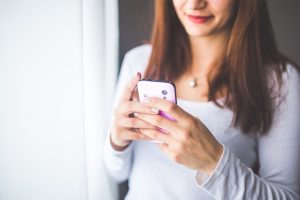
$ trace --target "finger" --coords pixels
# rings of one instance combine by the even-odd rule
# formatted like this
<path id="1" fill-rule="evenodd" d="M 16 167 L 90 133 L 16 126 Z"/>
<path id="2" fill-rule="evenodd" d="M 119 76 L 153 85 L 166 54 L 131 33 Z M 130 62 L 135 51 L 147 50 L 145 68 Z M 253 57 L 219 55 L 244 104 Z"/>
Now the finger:
<path id="1" fill-rule="evenodd" d="M 141 78 L 141 74 L 138 72 L 136 76 L 137 77 L 132 78 L 127 84 L 125 87 L 123 94 L 121 97 L 120 101 L 121 103 L 124 102 L 130 101 L 132 98 L 133 94 L 138 82 Z"/>
<path id="2" fill-rule="evenodd" d="M 121 108 L 117 111 L 119 112 L 118 114 L 122 116 L 127 116 L 132 113 L 137 113 L 154 114 L 158 114 L 158 110 L 154 110 L 148 106 L 139 102 L 132 101 L 128 101 L 119 107 Z"/>
<path id="3" fill-rule="evenodd" d="M 140 129 L 139 131 L 144 135 L 152 139 L 153 140 L 159 141 L 163 143 L 170 144 L 171 144 L 173 140 L 171 136 L 170 138 L 170 135 L 166 133 L 163 133 L 157 130 L 149 129 Z"/>
<path id="4" fill-rule="evenodd" d="M 135 118 L 122 118 L 118 120 L 118 126 L 124 127 L 127 128 L 135 128 L 139 129 L 137 128 L 152 129 L 156 129 L 156 127 L 149 123 L 145 121 Z"/>
<path id="5" fill-rule="evenodd" d="M 153 97 L 149 98 L 147 103 L 146 104 L 147 106 L 163 111 L 173 117 L 178 121 L 179 119 L 183 119 L 189 116 L 189 114 L 187 113 L 177 105 L 176 104 L 176 103 L 171 102 L 167 100 L 162 99 Z"/>
<path id="6" fill-rule="evenodd" d="M 176 159 L 178 160 L 178 157 L 176 158 L 176 154 L 174 154 L 174 153 L 170 148 L 171 146 L 165 143 L 161 143 L 160 145 L 159 143 L 160 150 L 165 154 L 172 160 L 176 162 Z"/>
<path id="7" fill-rule="evenodd" d="M 154 126 L 162 129 L 168 133 L 172 134 L 177 132 L 178 128 L 177 126 L 177 122 L 172 121 L 163 117 L 159 115 L 152 115 L 140 113 L 136 113 L 133 115 L 137 118 L 149 123 Z"/>
<path id="8" fill-rule="evenodd" d="M 169 145 L 165 143 L 161 143 L 160 145 L 159 143 L 159 146 L 162 152 L 168 155 L 170 154 L 170 152 Z"/>
<path id="9" fill-rule="evenodd" d="M 148 141 L 152 140 L 151 138 L 145 135 L 138 131 L 134 131 L 127 129 L 129 130 L 124 130 L 122 134 L 123 135 L 123 139 L 126 140 L 141 140 Z"/>
<path id="10" fill-rule="evenodd" d="M 135 89 L 132 96 L 132 100 L 138 102 L 139 102 L 139 98 L 137 89 L 135 87 Z"/>
<path id="11" fill-rule="evenodd" d="M 137 134 L 138 132 L 139 135 L 137 136 L 141 139 L 140 140 L 150 141 L 153 140 L 149 137 L 145 135 L 138 130 Z"/>

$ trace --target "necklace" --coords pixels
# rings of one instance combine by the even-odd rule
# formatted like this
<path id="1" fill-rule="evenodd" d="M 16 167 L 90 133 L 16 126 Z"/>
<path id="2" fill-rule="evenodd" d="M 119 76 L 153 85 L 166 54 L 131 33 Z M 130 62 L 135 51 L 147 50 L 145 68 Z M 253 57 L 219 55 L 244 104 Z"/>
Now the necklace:
<path id="1" fill-rule="evenodd" d="M 193 79 L 188 81 L 189 86 L 192 88 L 196 87 L 197 85 L 197 78 L 193 78 Z"/>
<path id="2" fill-rule="evenodd" d="M 193 88 L 197 87 L 198 83 L 198 80 L 201 79 L 205 78 L 206 77 L 204 74 L 203 76 L 195 77 L 194 77 L 190 80 L 188 80 L 188 85 L 192 88 Z"/>

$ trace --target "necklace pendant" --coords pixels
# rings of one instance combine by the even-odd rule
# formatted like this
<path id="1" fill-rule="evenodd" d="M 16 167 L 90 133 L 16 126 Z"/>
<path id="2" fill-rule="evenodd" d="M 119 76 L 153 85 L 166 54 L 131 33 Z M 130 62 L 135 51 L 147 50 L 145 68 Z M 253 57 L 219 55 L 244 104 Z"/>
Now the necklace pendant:
<path id="1" fill-rule="evenodd" d="M 189 86 L 192 88 L 196 87 L 197 83 L 196 84 L 196 79 L 191 80 L 189 82 Z"/>

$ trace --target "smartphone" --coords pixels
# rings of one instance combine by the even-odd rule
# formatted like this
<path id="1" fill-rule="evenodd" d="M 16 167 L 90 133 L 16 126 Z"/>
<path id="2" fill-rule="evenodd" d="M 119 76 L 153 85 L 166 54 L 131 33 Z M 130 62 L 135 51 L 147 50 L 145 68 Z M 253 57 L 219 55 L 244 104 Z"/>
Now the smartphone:
<path id="1" fill-rule="evenodd" d="M 139 100 L 141 102 L 145 102 L 145 99 L 149 97 L 155 97 L 167 100 L 176 104 L 177 102 L 176 93 L 176 89 L 175 84 L 170 81 L 156 80 L 147 79 L 143 79 L 139 81 L 137 86 L 138 90 Z M 175 120 L 173 117 L 162 111 L 158 111 L 160 115 L 166 118 L 174 121 Z"/>

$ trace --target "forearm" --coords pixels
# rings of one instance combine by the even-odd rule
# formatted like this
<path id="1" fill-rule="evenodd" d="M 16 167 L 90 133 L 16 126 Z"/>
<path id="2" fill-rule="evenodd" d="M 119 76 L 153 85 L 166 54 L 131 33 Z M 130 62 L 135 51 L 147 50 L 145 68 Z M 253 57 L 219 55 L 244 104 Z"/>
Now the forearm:
<path id="1" fill-rule="evenodd" d="M 209 194 L 216 199 L 229 199 L 233 200 L 246 199 L 252 200 L 261 199 L 279 199 L 283 200 L 294 199 L 299 199 L 299 194 L 289 188 L 287 188 L 281 183 L 276 183 L 262 178 L 253 173 L 251 169 L 246 166 L 238 159 L 225 147 L 224 153 L 219 164 L 217 168 L 212 175 L 204 182 L 198 182 L 201 188 Z M 196 177 L 196 180 L 200 180 L 202 177 Z"/>
<path id="2" fill-rule="evenodd" d="M 110 140 L 110 136 L 107 136 L 104 146 L 104 155 L 103 153 L 104 159 L 104 163 L 106 167 L 107 171 L 113 179 L 119 182 L 125 181 L 128 178 L 131 166 L 132 152 L 132 145 L 130 145 L 126 148 L 125 149 L 117 150 L 113 148 Z"/>

